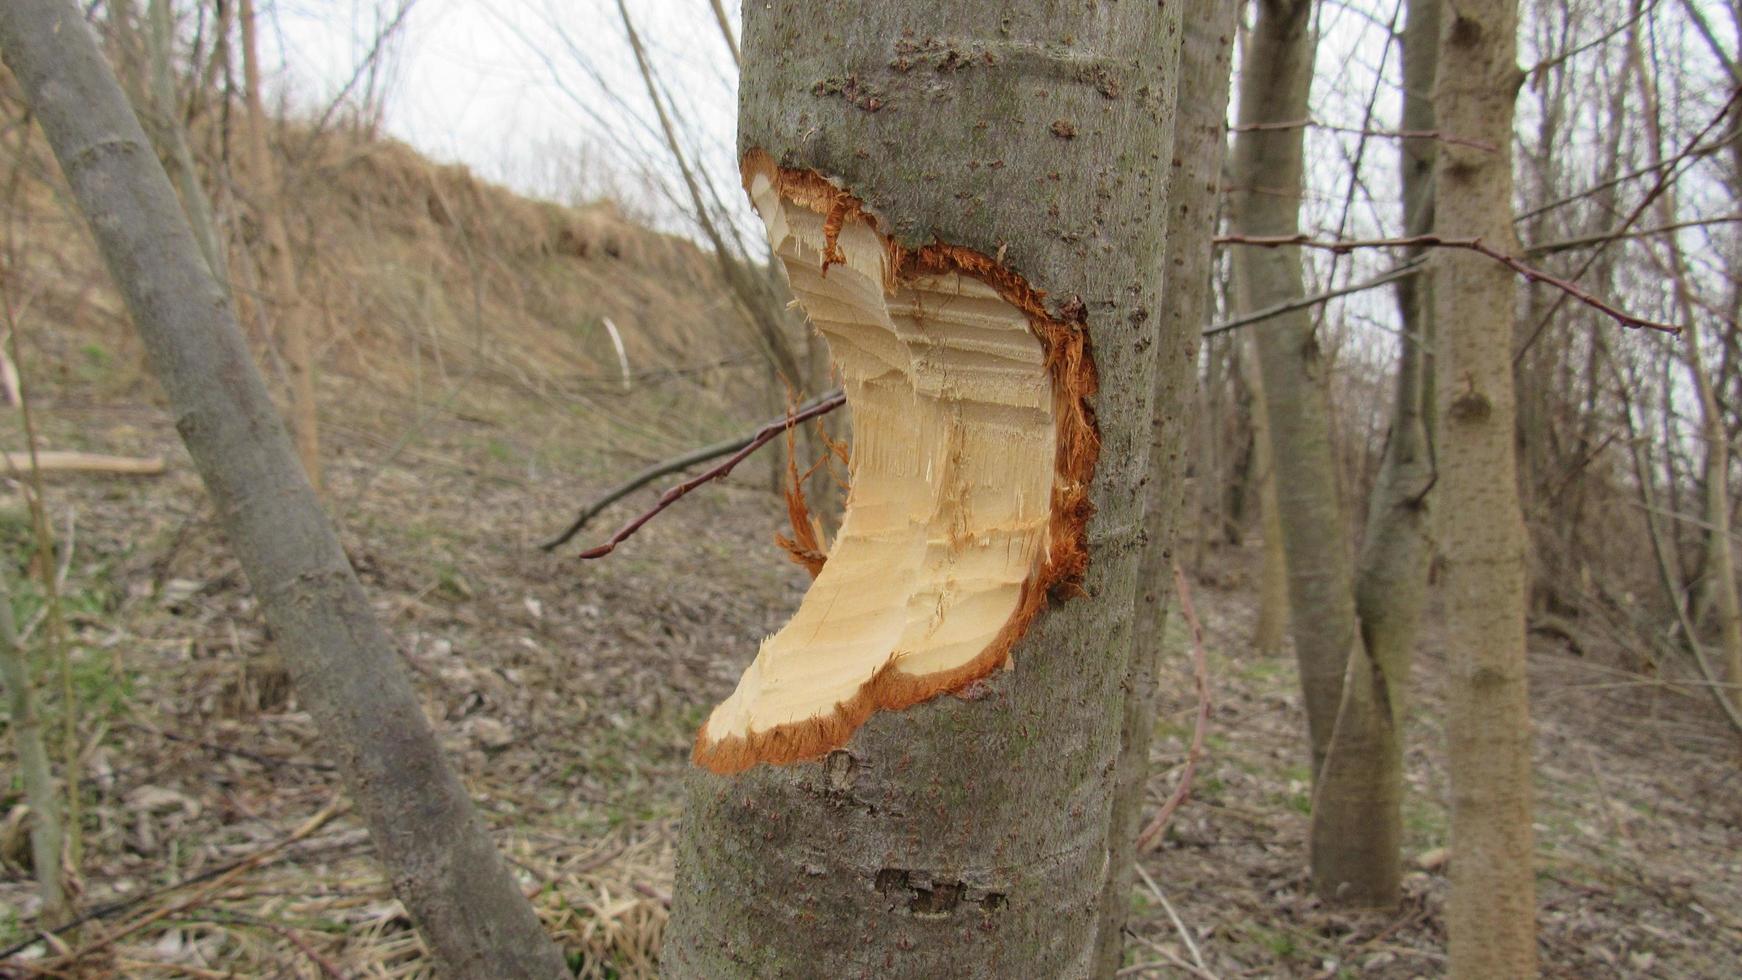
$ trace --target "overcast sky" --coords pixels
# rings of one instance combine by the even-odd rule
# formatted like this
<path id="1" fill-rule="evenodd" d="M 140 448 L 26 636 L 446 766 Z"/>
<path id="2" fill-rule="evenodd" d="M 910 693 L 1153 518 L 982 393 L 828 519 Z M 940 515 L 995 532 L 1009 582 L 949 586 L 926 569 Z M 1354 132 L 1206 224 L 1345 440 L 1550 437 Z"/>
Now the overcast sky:
<path id="1" fill-rule="evenodd" d="M 417 0 L 394 48 L 392 90 L 386 118 L 389 132 L 442 161 L 466 163 L 480 174 L 529 192 L 558 197 L 601 190 L 586 183 L 607 169 L 630 181 L 637 169 L 668 170 L 670 157 L 654 132 L 643 81 L 634 66 L 615 0 Z M 735 123 L 734 70 L 707 0 L 629 0 L 632 17 L 687 128 L 684 138 L 716 168 L 729 163 Z M 275 11 L 273 27 L 282 45 L 283 81 L 303 106 L 323 102 L 349 79 L 377 33 L 378 11 L 393 9 L 398 0 L 284 0 Z M 735 29 L 737 2 L 726 3 Z"/>

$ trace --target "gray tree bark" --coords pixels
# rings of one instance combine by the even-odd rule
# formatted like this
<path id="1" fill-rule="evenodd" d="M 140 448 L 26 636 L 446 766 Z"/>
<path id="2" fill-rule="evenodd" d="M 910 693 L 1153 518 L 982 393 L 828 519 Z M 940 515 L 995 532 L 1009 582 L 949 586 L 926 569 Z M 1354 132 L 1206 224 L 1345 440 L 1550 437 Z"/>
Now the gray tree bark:
<path id="1" fill-rule="evenodd" d="M 1045 293 L 1049 316 L 1085 322 L 1101 383 L 1094 405 L 1103 447 L 1089 494 L 1094 506 L 1083 595 L 1052 598 L 1013 649 L 1014 668 L 981 682 L 973 700 L 947 697 L 871 717 L 843 749 L 818 762 L 756 767 L 731 778 L 696 770 L 689 778 L 673 908 L 660 968 L 669 978 L 946 976 L 1084 978 L 1093 970 L 1129 648 L 1158 342 L 1177 355 L 1181 342 L 1163 338 L 1162 240 L 1179 34 L 1179 5 L 1041 3 L 1000 5 L 944 0 L 859 4 L 838 0 L 769 0 L 745 6 L 739 149 L 766 151 L 779 165 L 821 173 L 858 197 L 905 247 L 943 243 L 989 256 Z"/>
<path id="2" fill-rule="evenodd" d="M 1324 361 L 1309 313 L 1303 309 L 1280 315 L 1258 329 L 1257 344 L 1272 445 L 1271 459 L 1288 569 L 1291 621 L 1305 699 L 1315 781 L 1327 756 L 1350 649 L 1357 635 L 1351 586 L 1352 574 L 1344 537 L 1347 526 L 1337 494 Z M 1315 42 L 1311 32 L 1312 0 L 1257 0 L 1257 14 L 1242 63 L 1238 120 L 1243 126 L 1294 122 L 1307 117 Z M 1304 129 L 1297 127 L 1241 132 L 1234 138 L 1232 224 L 1237 235 L 1296 235 L 1303 184 Z M 1299 249 L 1239 249 L 1234 253 L 1236 288 L 1241 309 L 1254 310 L 1296 300 L 1304 295 Z"/>
<path id="3" fill-rule="evenodd" d="M 0 6 L 0 51 L 35 112 L 125 300 L 228 537 L 260 600 L 298 693 L 327 739 L 397 892 L 448 973 L 465 977 L 567 977 L 565 962 L 516 887 L 462 785 L 443 758 L 390 639 L 376 618 L 302 469 L 242 339 L 224 291 L 213 279 L 167 178 L 76 6 L 66 0 L 9 0 Z"/>
<path id="4" fill-rule="evenodd" d="M 1133 872 L 1135 838 L 1140 829 L 1150 772 L 1150 746 L 1156 722 L 1157 676 L 1164 651 L 1177 526 L 1182 506 L 1186 458 L 1191 436 L 1199 337 L 1208 322 L 1216 211 L 1230 87 L 1233 41 L 1238 25 L 1239 5 L 1219 0 L 1188 0 L 1184 7 L 1171 180 L 1165 229 L 1167 307 L 1163 313 L 1144 522 L 1146 539 L 1139 568 L 1134 633 L 1127 672 L 1117 783 L 1111 814 L 1107 882 L 1102 898 L 1096 976 L 1112 976 L 1121 965 Z"/>
<path id="5" fill-rule="evenodd" d="M 1344 538 L 1347 526 L 1338 490 L 1325 365 L 1309 315 L 1303 309 L 1259 329 L 1257 343 L 1271 442 L 1271 464 L 1289 583 L 1290 611 L 1314 754 L 1314 791 L 1310 854 L 1315 890 L 1326 900 L 1353 906 L 1390 906 L 1398 899 L 1401 881 L 1402 711 L 1409 665 L 1425 592 L 1428 556 L 1426 495 L 1433 479 L 1422 413 L 1424 346 L 1418 339 L 1431 325 L 1420 309 L 1424 292 L 1412 277 L 1399 294 L 1405 328 L 1395 383 L 1391 431 L 1369 512 L 1359 566 L 1352 565 Z M 1273 123 L 1306 118 L 1311 68 L 1310 3 L 1265 1 L 1254 30 L 1242 92 L 1242 123 Z M 1239 230 L 1253 235 L 1297 232 L 1303 133 L 1298 130 L 1243 132 L 1236 142 Z M 1406 37 L 1405 128 L 1433 129 L 1429 99 L 1437 50 L 1437 0 L 1417 0 L 1411 5 Z M 1302 291 L 1298 256 L 1236 253 L 1237 280 L 1249 309 L 1300 298 Z M 1432 224 L 1432 140 L 1410 140 L 1404 148 L 1403 174 L 1408 234 L 1424 234 Z"/>
<path id="6" fill-rule="evenodd" d="M 1447 911 L 1451 976 L 1455 978 L 1515 978 L 1536 976 L 1531 768 L 1526 665 L 1526 541 L 1517 485 L 1512 328 L 1517 287 L 1511 271 L 1480 256 L 1446 250 L 1434 255 L 1438 434 L 1436 440 L 1441 476 L 1436 491 L 1436 517 L 1444 562 L 1447 660 L 1451 671 L 1447 715 L 1451 783 L 1452 892 Z M 1524 77 L 1516 63 L 1517 0 L 1458 0 L 1444 11 L 1435 101 L 1439 129 L 1498 149 L 1442 144 L 1436 171 L 1436 232 L 1447 237 L 1476 237 L 1511 255 L 1520 251 L 1512 225 L 1512 127 L 1516 92 Z"/>

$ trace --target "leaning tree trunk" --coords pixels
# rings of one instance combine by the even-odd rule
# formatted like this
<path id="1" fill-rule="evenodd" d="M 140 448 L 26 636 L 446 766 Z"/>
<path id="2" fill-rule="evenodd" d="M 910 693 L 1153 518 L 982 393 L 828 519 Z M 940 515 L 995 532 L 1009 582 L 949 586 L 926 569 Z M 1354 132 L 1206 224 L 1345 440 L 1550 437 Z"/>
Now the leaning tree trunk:
<path id="1" fill-rule="evenodd" d="M 1161 315 L 1163 345 L 1159 352 L 1144 528 L 1147 537 L 1140 566 L 1133 641 L 1127 673 L 1118 778 L 1109 830 L 1107 883 L 1103 896 L 1096 976 L 1112 976 L 1121 964 L 1137 836 L 1151 768 L 1149 755 L 1157 711 L 1157 677 L 1164 649 L 1168 601 L 1173 589 L 1174 543 L 1183 494 L 1186 452 L 1192 431 L 1198 341 L 1208 317 L 1217 202 L 1231 70 L 1231 56 L 1240 5 L 1218 0 L 1187 0 L 1184 6 L 1174 146 L 1165 233 L 1167 306 Z"/>
<path id="2" fill-rule="evenodd" d="M 1346 542 L 1347 525 L 1338 491 L 1325 360 L 1310 315 L 1303 309 L 1284 314 L 1255 329 L 1271 445 L 1270 457 L 1288 576 L 1291 622 L 1307 713 L 1314 785 L 1310 855 L 1315 891 L 1326 900 L 1353 906 L 1384 906 L 1395 902 L 1399 888 L 1400 770 L 1395 763 L 1397 736 L 1388 704 L 1390 680 L 1362 643 L 1356 612 L 1353 569 Z M 1304 129 L 1297 123 L 1307 117 L 1314 47 L 1310 0 L 1261 0 L 1243 65 L 1238 133 L 1234 151 L 1234 230 L 1241 235 L 1288 237 L 1297 233 L 1303 181 Z M 1250 310 L 1299 300 L 1304 293 L 1299 249 L 1241 249 L 1234 254 L 1241 307 Z"/>
<path id="3" fill-rule="evenodd" d="M 766 641 L 734 694 L 713 712 L 698 738 L 661 973 L 668 978 L 925 976 L 1085 978 L 1093 968 L 1142 525 L 1139 487 L 1147 473 L 1157 344 L 1178 355 L 1160 286 L 1179 21 L 1178 4 L 984 4 L 958 0 L 905 0 L 880 4 L 767 0 L 745 6 L 739 128 L 746 182 L 799 299 L 830 345 L 853 408 L 852 494 L 839 536 L 791 625 Z"/>
<path id="4" fill-rule="evenodd" d="M 570 975 L 498 854 L 458 778 L 445 762 L 391 640 L 378 622 L 300 465 L 242 338 L 225 292 L 214 280 L 160 164 L 76 6 L 66 0 L 8 0 L 0 6 L 0 50 L 38 119 L 126 303 L 231 544 L 260 601 L 301 699 L 324 734 L 401 899 L 446 971 L 458 977 L 557 977 Z"/>
<path id="5" fill-rule="evenodd" d="M 1451 976 L 1484 980 L 1536 975 L 1530 745 L 1526 667 L 1526 607 L 1525 535 L 1516 482 L 1515 403 L 1511 343 L 1516 284 L 1507 268 L 1476 254 L 1446 250 L 1434 256 L 1438 435 L 1436 441 L 1441 476 L 1435 492 L 1446 611 L 1446 651 L 1449 667 L 1447 724 L 1452 788 L 1452 891 L 1447 911 Z M 1468 142 L 1442 144 L 1436 174 L 1436 232 L 1447 237 L 1473 237 L 1509 253 L 1519 250 L 1512 223 L 1512 126 L 1515 95 L 1523 76 L 1516 63 L 1517 0 L 1456 0 L 1443 18 L 1436 102 L 1438 129 Z"/>

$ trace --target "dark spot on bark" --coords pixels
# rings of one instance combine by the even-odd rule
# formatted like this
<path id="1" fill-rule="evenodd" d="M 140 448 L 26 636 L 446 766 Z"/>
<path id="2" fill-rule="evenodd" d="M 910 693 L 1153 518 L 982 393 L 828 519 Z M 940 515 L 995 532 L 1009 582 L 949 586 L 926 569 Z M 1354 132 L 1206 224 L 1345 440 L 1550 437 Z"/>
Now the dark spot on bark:
<path id="1" fill-rule="evenodd" d="M 832 76 L 816 82 L 811 89 L 812 95 L 820 98 L 838 97 L 849 104 L 868 113 L 879 112 L 884 106 L 884 92 L 875 86 L 861 83 L 854 74 L 849 74 L 844 77 Z"/>
<path id="2" fill-rule="evenodd" d="M 926 916 L 945 917 L 952 913 L 960 904 L 964 888 L 960 882 L 953 882 L 939 885 L 932 889 L 918 888 L 914 890 L 914 896 L 909 905 L 909 911 L 917 915 Z"/>
<path id="3" fill-rule="evenodd" d="M 1492 414 L 1492 404 L 1486 396 L 1474 391 L 1463 395 L 1452 402 L 1448 413 L 1453 420 L 1465 422 L 1479 422 L 1487 419 Z"/>
<path id="4" fill-rule="evenodd" d="M 909 876 L 909 872 L 899 869 L 885 868 L 878 871 L 875 877 L 874 886 L 879 893 L 886 894 L 907 889 Z"/>
<path id="5" fill-rule="evenodd" d="M 1050 125 L 1050 132 L 1056 137 L 1067 140 L 1076 138 L 1077 130 L 1073 123 L 1065 119 L 1057 119 Z"/>
<path id="6" fill-rule="evenodd" d="M 1481 42 L 1484 32 L 1481 24 L 1472 18 L 1460 15 L 1455 17 L 1448 34 L 1448 43 L 1453 46 L 1466 47 L 1473 47 Z"/>
<path id="7" fill-rule="evenodd" d="M 1444 172 L 1449 182 L 1458 183 L 1465 183 L 1475 179 L 1480 170 L 1475 164 L 1448 154 L 1449 158 Z"/>
<path id="8" fill-rule="evenodd" d="M 1129 315 L 1129 321 L 1135 325 L 1140 325 L 1146 322 L 1151 314 L 1145 307 L 1139 306 Z"/>
<path id="9" fill-rule="evenodd" d="M 1007 898 L 1003 893 L 989 892 L 979 902 L 982 912 L 993 913 L 1009 905 Z"/>

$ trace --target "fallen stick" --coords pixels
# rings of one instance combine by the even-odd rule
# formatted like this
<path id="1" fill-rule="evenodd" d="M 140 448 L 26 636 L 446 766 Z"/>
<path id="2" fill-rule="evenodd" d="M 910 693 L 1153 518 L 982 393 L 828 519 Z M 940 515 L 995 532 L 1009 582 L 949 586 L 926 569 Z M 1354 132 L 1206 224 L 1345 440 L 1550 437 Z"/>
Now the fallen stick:
<path id="1" fill-rule="evenodd" d="M 568 542 L 595 517 L 610 505 L 661 477 L 731 454 L 758 448 L 791 426 L 833 410 L 845 401 L 840 391 L 835 391 L 801 405 L 792 415 L 769 422 L 753 433 L 708 445 L 671 459 L 649 466 L 612 489 L 584 509 L 564 531 L 541 545 L 542 550 L 551 551 Z M 706 475 L 709 479 L 725 475 L 741 458 L 733 460 L 722 470 Z M 669 505 L 670 501 L 663 501 L 654 513 Z M 685 493 L 694 486 L 686 485 Z"/>
<path id="2" fill-rule="evenodd" d="M 49 451 L 37 453 L 34 467 L 42 473 L 67 472 L 149 476 L 162 475 L 168 467 L 162 457 L 126 457 L 74 451 Z M 33 467 L 30 453 L 26 451 L 3 451 L 5 469 L 9 472 L 27 472 Z"/>

